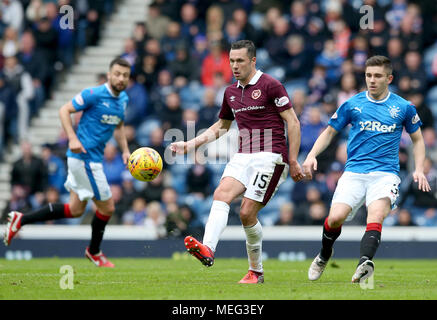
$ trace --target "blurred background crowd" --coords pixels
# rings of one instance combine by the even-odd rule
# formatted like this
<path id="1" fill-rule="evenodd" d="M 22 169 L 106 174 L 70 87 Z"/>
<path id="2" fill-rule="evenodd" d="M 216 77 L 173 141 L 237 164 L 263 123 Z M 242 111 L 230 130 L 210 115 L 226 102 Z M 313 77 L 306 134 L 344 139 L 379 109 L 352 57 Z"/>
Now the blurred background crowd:
<path id="1" fill-rule="evenodd" d="M 257 68 L 281 81 L 286 88 L 301 123 L 302 139 L 299 159 L 301 163 L 339 104 L 366 88 L 363 74 L 366 58 L 376 54 L 387 55 L 393 62 L 394 80 L 389 89 L 414 103 L 423 123 L 422 130 L 427 150 L 425 172 L 432 188 L 431 193 L 421 193 L 410 177 L 414 170 L 410 137 L 404 132 L 399 151 L 402 182 L 398 207 L 385 221 L 385 225 L 418 226 L 437 226 L 437 142 L 435 129 L 437 124 L 437 10 L 434 1 L 404 0 L 216 0 L 157 0 L 151 3 L 144 21 L 130 22 L 135 24 L 132 36 L 124 41 L 124 50 L 119 54 L 132 64 L 132 75 L 127 90 L 130 100 L 125 118 L 126 131 L 131 152 L 143 145 L 156 149 L 164 159 L 165 149 L 170 142 L 163 139 L 167 129 L 176 128 L 187 134 L 187 123 L 194 120 L 196 133 L 216 122 L 225 87 L 234 82 L 228 59 L 229 45 L 236 40 L 250 39 L 257 45 Z M 68 194 L 63 186 L 66 176 L 65 153 L 68 143 L 64 133 L 60 132 L 57 144 L 43 145 L 42 154 L 33 154 L 31 145 L 22 138 L 31 118 L 35 116 L 54 89 L 54 84 L 61 73 L 68 76 L 68 70 L 85 47 L 97 45 L 104 20 L 124 1 L 110 0 L 86 1 L 0 0 L 0 156 L 13 143 L 21 143 L 22 157 L 13 164 L 12 181 L 12 196 L 3 214 L 11 210 L 29 211 L 50 202 L 68 201 Z M 165 164 L 163 172 L 155 181 L 145 183 L 134 180 L 124 167 L 117 144 L 111 141 L 105 149 L 104 166 L 116 205 L 116 213 L 109 223 L 153 226 L 158 238 L 202 234 L 212 201 L 212 195 L 226 163 Z M 327 216 L 332 196 L 346 161 L 346 129 L 319 158 L 319 169 L 313 181 L 295 184 L 289 177 L 258 217 L 264 225 L 321 225 Z M 68 3 L 75 8 L 75 30 L 59 28 L 59 7 Z M 373 21 L 366 21 L 368 28 L 359 25 L 366 12 L 359 9 L 364 5 L 373 7 Z M 229 224 L 239 224 L 239 200 L 231 205 Z M 363 207 L 350 224 L 365 225 L 366 212 Z M 90 214 L 82 218 L 58 222 L 77 224 L 89 222 Z M 96 75 L 96 85 L 106 81 L 105 74 Z"/>

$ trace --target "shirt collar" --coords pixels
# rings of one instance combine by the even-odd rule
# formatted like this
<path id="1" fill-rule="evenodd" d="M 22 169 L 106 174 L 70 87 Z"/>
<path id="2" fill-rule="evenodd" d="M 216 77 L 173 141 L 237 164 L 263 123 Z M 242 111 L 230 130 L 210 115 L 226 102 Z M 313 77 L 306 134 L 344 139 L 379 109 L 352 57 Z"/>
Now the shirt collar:
<path id="1" fill-rule="evenodd" d="M 382 103 L 386 101 L 387 101 L 391 94 L 390 90 L 389 92 L 385 98 L 380 100 L 375 100 L 371 98 L 367 90 L 366 92 L 366 96 L 369 101 L 376 103 Z"/>
<path id="2" fill-rule="evenodd" d="M 108 83 L 106 81 L 105 86 L 112 97 L 117 98 L 120 96 L 116 96 L 112 91 Z"/>
<path id="3" fill-rule="evenodd" d="M 258 81 L 261 76 L 262 76 L 263 72 L 259 70 L 257 70 L 255 74 L 249 82 L 248 85 L 255 85 Z M 240 84 L 240 82 L 238 79 L 237 88 L 239 87 L 243 87 L 244 89 L 244 86 Z"/>

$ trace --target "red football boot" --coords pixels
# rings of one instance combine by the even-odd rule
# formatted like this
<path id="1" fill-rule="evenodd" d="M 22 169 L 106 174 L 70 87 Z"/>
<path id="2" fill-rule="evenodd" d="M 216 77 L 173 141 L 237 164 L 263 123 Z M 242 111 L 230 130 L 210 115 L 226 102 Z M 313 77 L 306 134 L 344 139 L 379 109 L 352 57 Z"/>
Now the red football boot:
<path id="1" fill-rule="evenodd" d="M 251 270 L 247 271 L 249 272 L 237 283 L 248 284 L 253 284 L 260 283 L 264 283 L 264 277 L 263 273 L 258 272 Z"/>
<path id="2" fill-rule="evenodd" d="M 106 257 L 101 251 L 97 254 L 93 255 L 89 252 L 89 248 L 87 247 L 85 252 L 85 256 L 91 261 L 98 267 L 107 267 L 111 268 L 115 267 L 115 265 L 109 261 Z"/>
<path id="3" fill-rule="evenodd" d="M 211 267 L 214 263 L 214 254 L 211 249 L 207 246 L 203 244 L 191 236 L 187 236 L 184 240 L 185 247 L 186 247 L 188 252 L 193 256 L 197 258 L 202 264 L 208 267 Z"/>
<path id="4" fill-rule="evenodd" d="M 8 221 L 4 235 L 4 242 L 7 247 L 10 243 L 13 237 L 17 234 L 21 227 L 21 221 L 23 214 L 19 212 L 15 211 L 13 211 L 8 214 Z"/>

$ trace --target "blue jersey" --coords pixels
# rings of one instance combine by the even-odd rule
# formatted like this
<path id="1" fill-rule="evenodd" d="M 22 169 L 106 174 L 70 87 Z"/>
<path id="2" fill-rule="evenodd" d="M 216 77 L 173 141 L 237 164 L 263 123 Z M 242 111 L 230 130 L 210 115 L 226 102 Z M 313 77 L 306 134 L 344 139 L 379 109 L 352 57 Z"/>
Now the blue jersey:
<path id="1" fill-rule="evenodd" d="M 389 92 L 386 98 L 376 101 L 369 96 L 367 91 L 358 94 L 349 99 L 339 107 L 330 120 L 328 124 L 338 131 L 342 130 L 346 125 L 351 124 L 347 146 L 347 159 L 345 170 L 357 173 L 366 173 L 378 171 L 387 172 L 398 174 L 399 170 L 399 147 L 401 135 L 404 127 L 409 134 L 413 133 L 419 129 L 422 124 L 418 115 L 415 107 L 412 103 L 393 93 Z"/>
<path id="2" fill-rule="evenodd" d="M 79 140 L 88 153 L 74 153 L 69 149 L 66 156 L 93 162 L 102 162 L 103 158 L 104 149 L 108 141 L 112 136 L 115 129 L 124 119 L 125 110 L 128 103 L 128 95 L 123 91 L 118 96 L 114 96 L 110 90 L 107 83 L 97 87 L 87 88 L 73 98 L 72 103 L 77 111 L 83 111 L 76 133 Z"/>

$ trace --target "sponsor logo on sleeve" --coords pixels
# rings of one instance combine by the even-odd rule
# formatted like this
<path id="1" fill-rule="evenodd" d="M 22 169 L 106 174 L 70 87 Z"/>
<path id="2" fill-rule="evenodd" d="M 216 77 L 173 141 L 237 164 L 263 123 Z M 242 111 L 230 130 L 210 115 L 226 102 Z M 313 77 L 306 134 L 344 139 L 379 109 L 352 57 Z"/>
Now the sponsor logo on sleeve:
<path id="1" fill-rule="evenodd" d="M 276 106 L 278 107 L 282 107 L 288 104 L 289 102 L 289 98 L 286 96 L 284 96 L 280 98 L 276 98 L 274 101 Z"/>
<path id="2" fill-rule="evenodd" d="M 419 122 L 420 120 L 419 116 L 417 115 L 419 114 L 415 114 L 415 115 L 412 119 L 412 124 L 415 124 Z"/>
<path id="3" fill-rule="evenodd" d="M 84 101 L 82 96 L 80 92 L 79 94 L 76 95 L 74 99 L 77 104 L 81 106 L 85 105 L 84 104 Z"/>

